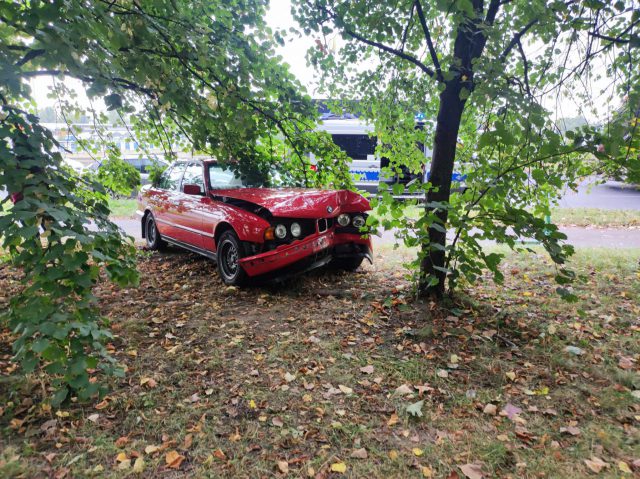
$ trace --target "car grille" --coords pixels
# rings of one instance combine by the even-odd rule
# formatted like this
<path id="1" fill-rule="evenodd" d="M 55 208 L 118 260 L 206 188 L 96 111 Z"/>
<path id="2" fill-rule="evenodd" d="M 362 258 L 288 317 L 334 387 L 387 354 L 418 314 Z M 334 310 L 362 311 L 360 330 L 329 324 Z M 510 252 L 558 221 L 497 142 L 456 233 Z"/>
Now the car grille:
<path id="1" fill-rule="evenodd" d="M 333 226 L 333 218 L 322 218 L 318 220 L 317 219 L 318 231 L 320 233 L 322 233 L 326 231 Z"/>

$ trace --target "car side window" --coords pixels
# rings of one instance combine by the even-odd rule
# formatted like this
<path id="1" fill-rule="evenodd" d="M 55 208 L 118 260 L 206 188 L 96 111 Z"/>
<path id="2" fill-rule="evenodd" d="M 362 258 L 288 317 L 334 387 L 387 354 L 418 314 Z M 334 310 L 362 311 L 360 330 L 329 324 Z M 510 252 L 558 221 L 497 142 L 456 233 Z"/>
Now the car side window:
<path id="1" fill-rule="evenodd" d="M 204 189 L 203 170 L 202 165 L 199 161 L 194 163 L 189 163 L 185 171 L 182 183 L 182 185 L 189 184 L 195 184 L 200 186 L 203 191 Z"/>
<path id="2" fill-rule="evenodd" d="M 154 186 L 159 187 L 157 188 L 165 189 L 168 183 L 168 179 L 171 172 L 173 168 L 173 166 L 169 166 L 165 171 L 163 171 L 157 180 L 156 184 Z"/>
<path id="3" fill-rule="evenodd" d="M 170 167 L 163 173 L 158 182 L 158 187 L 163 189 L 170 190 L 178 190 L 182 176 L 187 163 L 181 162 L 177 163 Z"/>

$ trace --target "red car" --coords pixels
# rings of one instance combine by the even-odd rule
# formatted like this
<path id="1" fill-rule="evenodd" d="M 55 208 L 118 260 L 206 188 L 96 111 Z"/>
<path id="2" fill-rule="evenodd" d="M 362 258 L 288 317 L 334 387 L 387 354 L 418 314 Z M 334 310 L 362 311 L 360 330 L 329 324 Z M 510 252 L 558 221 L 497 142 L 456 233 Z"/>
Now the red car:
<path id="1" fill-rule="evenodd" d="M 330 263 L 345 270 L 355 270 L 365 258 L 372 262 L 372 246 L 370 237 L 361 232 L 366 223 L 369 202 L 359 194 L 345 190 L 324 190 L 297 188 L 269 188 L 252 186 L 212 160 L 198 161 L 177 161 L 166 170 L 156 184 L 143 187 L 138 197 L 139 213 L 141 217 L 142 235 L 150 249 L 160 249 L 168 243 L 196 252 L 216 261 L 219 273 L 225 284 L 239 285 L 251 278 L 273 273 L 277 276 L 304 271 Z"/>

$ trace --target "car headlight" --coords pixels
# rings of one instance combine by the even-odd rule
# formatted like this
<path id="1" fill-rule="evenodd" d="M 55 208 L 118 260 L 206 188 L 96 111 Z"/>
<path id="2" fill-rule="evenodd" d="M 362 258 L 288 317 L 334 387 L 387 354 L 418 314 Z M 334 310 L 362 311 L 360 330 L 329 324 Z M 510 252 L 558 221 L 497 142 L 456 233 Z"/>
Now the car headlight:
<path id="1" fill-rule="evenodd" d="M 286 227 L 282 224 L 278 224 L 275 228 L 275 236 L 280 239 L 284 239 L 286 237 L 287 231 Z"/>
<path id="2" fill-rule="evenodd" d="M 301 232 L 301 225 L 296 222 L 295 222 L 291 224 L 290 229 L 292 236 L 297 238 L 298 237 L 300 236 Z"/>
<path id="3" fill-rule="evenodd" d="M 342 213 L 344 214 L 340 214 L 337 218 L 337 221 L 340 226 L 345 227 L 349 225 L 350 219 L 349 215 Z"/>
<path id="4" fill-rule="evenodd" d="M 352 221 L 353 226 L 357 228 L 361 228 L 365 225 L 366 221 L 364 217 L 360 215 L 355 215 Z"/>

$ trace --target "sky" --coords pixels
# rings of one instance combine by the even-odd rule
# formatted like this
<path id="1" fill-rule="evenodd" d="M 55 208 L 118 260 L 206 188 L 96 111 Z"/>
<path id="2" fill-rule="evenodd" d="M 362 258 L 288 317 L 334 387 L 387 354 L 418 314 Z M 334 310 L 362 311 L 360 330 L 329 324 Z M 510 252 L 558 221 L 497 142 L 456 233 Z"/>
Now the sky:
<path id="1" fill-rule="evenodd" d="M 307 49 L 314 45 L 314 38 L 289 34 L 286 38 L 285 46 L 277 46 L 277 52 L 289 66 L 291 71 L 307 89 L 308 93 L 312 96 L 316 95 L 316 79 L 319 74 L 312 67 L 307 65 L 306 56 Z M 610 111 L 610 107 L 606 105 L 605 98 L 597 95 L 597 91 L 606 83 L 606 78 L 593 84 L 593 90 L 596 97 L 593 105 L 589 108 L 579 100 L 571 96 L 561 96 L 551 95 L 542 102 L 544 106 L 554 112 L 556 118 L 569 117 L 575 117 L 580 115 L 581 105 L 584 109 L 583 115 L 591 121 L 596 121 L 603 111 Z M 266 17 L 267 23 L 273 28 L 288 30 L 297 26 L 290 12 L 290 0 L 271 0 L 271 5 Z M 56 100 L 47 97 L 52 82 L 51 78 L 41 77 L 31 81 L 33 97 L 40 108 L 54 105 Z M 72 79 L 64 80 L 68 87 L 77 91 L 79 104 L 87 107 L 89 103 L 85 95 L 80 82 Z M 529 45 L 532 52 L 541 47 L 541 45 Z M 579 57 L 579 52 L 573 52 L 575 57 Z M 599 68 L 604 68 L 603 64 L 595 66 Z"/>

